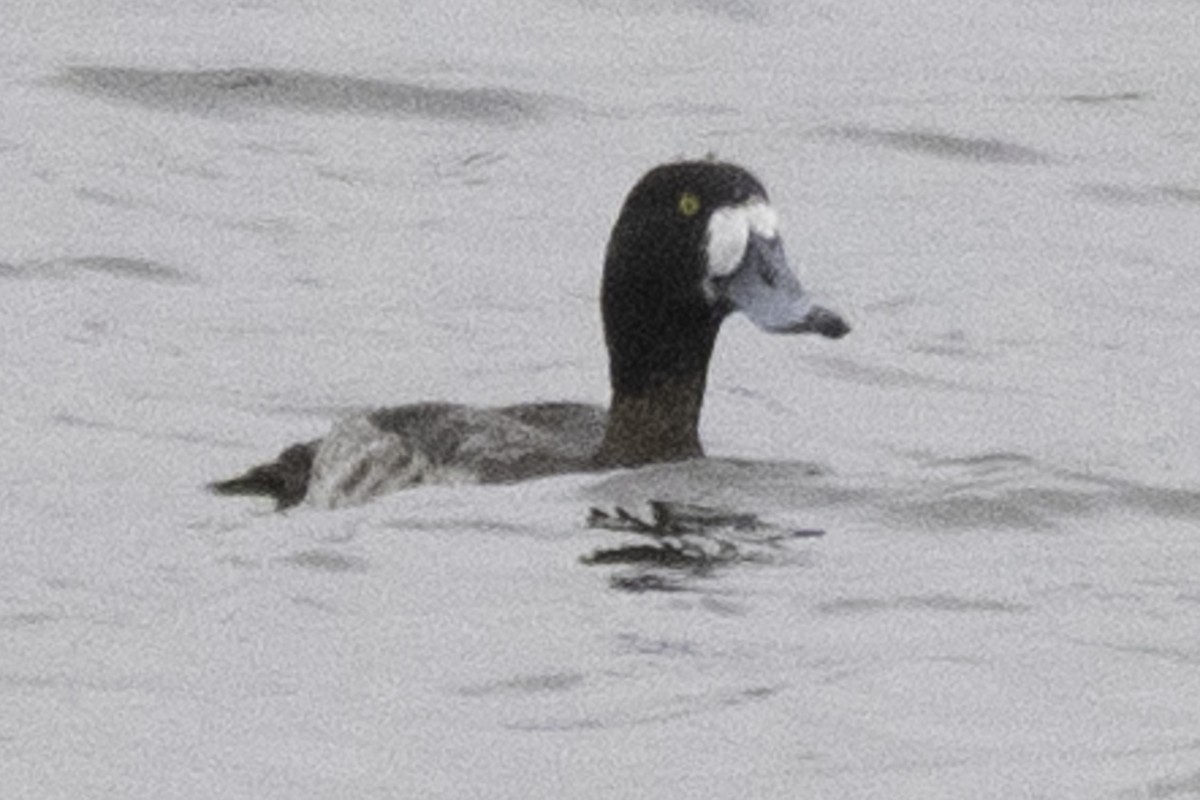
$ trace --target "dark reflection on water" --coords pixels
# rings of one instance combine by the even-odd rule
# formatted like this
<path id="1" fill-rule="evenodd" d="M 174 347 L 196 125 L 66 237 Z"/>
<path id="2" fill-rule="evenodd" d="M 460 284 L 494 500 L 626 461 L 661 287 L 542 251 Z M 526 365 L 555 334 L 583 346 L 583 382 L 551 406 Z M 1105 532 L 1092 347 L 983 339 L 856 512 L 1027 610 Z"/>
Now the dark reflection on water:
<path id="1" fill-rule="evenodd" d="M 1160 518 L 1200 520 L 1200 492 L 1145 484 L 1044 465 L 1027 456 L 1004 453 L 957 459 L 943 459 L 929 463 L 929 480 L 910 497 L 892 497 L 884 506 L 885 517 L 900 524 L 936 531 L 986 529 L 1052 530 L 1060 521 L 1084 519 L 1105 513 L 1129 511 Z"/>
<path id="2" fill-rule="evenodd" d="M 448 89 L 411 83 L 278 69 L 240 69 L 189 71 L 156 70 L 98 66 L 70 67 L 54 81 L 59 86 L 90 95 L 137 103 L 154 109 L 201 114 L 219 114 L 247 108 L 278 108 L 298 111 L 415 117 L 486 123 L 516 123 L 536 120 L 543 115 L 552 98 L 505 88 Z"/>
<path id="3" fill-rule="evenodd" d="M 1027 604 L 1015 603 L 987 598 L 970 598 L 944 594 L 912 595 L 888 598 L 869 598 L 859 597 L 845 598 L 818 604 L 815 609 L 820 613 L 831 615 L 858 615 L 899 610 L 907 610 L 961 613 L 999 613 L 1018 614 L 1030 612 L 1033 608 Z"/>
<path id="4" fill-rule="evenodd" d="M 1143 92 L 1129 91 L 1123 92 L 1100 94 L 1078 94 L 1066 95 L 1062 99 L 1068 102 L 1087 105 L 1096 105 L 1112 103 L 1133 102 L 1149 99 L 1149 95 Z"/>
<path id="5" fill-rule="evenodd" d="M 43 261 L 31 261 L 13 264 L 0 263 L 0 278 L 27 279 L 71 279 L 90 274 L 98 274 L 133 280 L 166 284 L 188 284 L 197 282 L 194 277 L 174 267 L 144 259 L 116 256 L 84 256 Z"/>
<path id="6" fill-rule="evenodd" d="M 1135 186 L 1110 183 L 1095 183 L 1082 185 L 1078 191 L 1087 197 L 1116 205 L 1191 205 L 1200 206 L 1200 189 L 1174 185 Z"/>
<path id="7" fill-rule="evenodd" d="M 361 558 L 345 555 L 332 550 L 312 549 L 295 552 L 277 561 L 290 566 L 323 572 L 339 573 L 348 572 L 365 572 L 368 567 L 367 563 Z"/>
<path id="8" fill-rule="evenodd" d="M 821 509 L 841 508 L 890 527 L 936 533 L 980 531 L 1049 532 L 1068 521 L 1086 519 L 1107 513 L 1131 512 L 1167 520 L 1200 521 L 1200 491 L 1159 486 L 1056 467 L 1019 453 L 995 452 L 956 458 L 919 458 L 915 469 L 902 476 L 885 474 L 837 474 L 812 463 L 705 459 L 642 469 L 606 477 L 586 490 L 588 499 L 631 503 L 661 500 L 712 504 L 748 513 L 800 515 L 815 525 L 827 526 L 829 514 Z"/>
<path id="9" fill-rule="evenodd" d="M 824 129 L 823 133 L 831 136 L 865 144 L 882 146 L 913 153 L 947 159 L 1020 165 L 1031 165 L 1049 163 L 1055 160 L 1050 154 L 1028 147 L 1003 141 L 995 138 L 979 138 L 958 136 L 929 130 L 898 130 L 853 126 Z"/>
<path id="10" fill-rule="evenodd" d="M 568 691 L 579 687 L 586 682 L 586 675 L 578 672 L 551 672 L 549 673 L 519 674 L 509 678 L 460 687 L 457 693 L 467 697 L 484 697 L 494 695 L 514 694 L 518 695 Z"/>

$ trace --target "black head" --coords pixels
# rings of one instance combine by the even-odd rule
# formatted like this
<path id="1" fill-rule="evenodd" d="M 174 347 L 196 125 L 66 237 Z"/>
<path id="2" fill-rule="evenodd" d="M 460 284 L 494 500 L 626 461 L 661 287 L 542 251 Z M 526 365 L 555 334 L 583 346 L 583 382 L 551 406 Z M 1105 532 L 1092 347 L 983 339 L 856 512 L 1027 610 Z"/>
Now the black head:
<path id="1" fill-rule="evenodd" d="M 674 374 L 685 374 L 706 368 L 721 321 L 730 309 L 713 303 L 702 290 L 707 268 L 705 252 L 708 219 L 716 208 L 742 203 L 753 197 L 767 198 L 764 187 L 749 172 L 731 164 L 703 161 L 662 165 L 648 172 L 629 193 L 613 229 L 607 249 L 602 289 L 602 307 L 613 388 L 635 392 Z"/>
<path id="2" fill-rule="evenodd" d="M 648 172 L 629 193 L 612 232 L 607 250 L 602 290 L 602 309 L 614 391 L 637 394 L 673 378 L 705 373 L 721 322 L 733 310 L 743 310 L 762 328 L 775 332 L 814 331 L 837 337 L 849 329 L 836 315 L 811 304 L 785 260 L 765 188 L 753 175 L 736 165 L 713 161 L 692 161 L 662 165 Z"/>

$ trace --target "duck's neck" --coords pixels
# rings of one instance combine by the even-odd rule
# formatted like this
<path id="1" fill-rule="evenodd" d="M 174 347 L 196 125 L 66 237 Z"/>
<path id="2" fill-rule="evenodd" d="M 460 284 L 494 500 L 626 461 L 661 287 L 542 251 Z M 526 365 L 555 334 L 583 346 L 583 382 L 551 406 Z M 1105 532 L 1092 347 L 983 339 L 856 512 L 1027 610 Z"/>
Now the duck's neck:
<path id="1" fill-rule="evenodd" d="M 657 462 L 674 461 L 704 456 L 699 439 L 698 428 L 706 381 L 706 368 L 684 374 L 667 376 L 637 392 L 614 388 L 604 438 L 594 460 L 602 467 L 631 466 Z"/>

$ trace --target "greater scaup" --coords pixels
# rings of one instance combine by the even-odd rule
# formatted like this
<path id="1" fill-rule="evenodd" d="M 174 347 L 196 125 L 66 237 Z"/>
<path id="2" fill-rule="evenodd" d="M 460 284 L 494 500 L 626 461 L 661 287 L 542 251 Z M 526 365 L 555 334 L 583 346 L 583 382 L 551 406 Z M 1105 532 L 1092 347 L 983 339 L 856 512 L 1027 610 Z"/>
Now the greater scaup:
<path id="1" fill-rule="evenodd" d="M 349 505 L 411 485 L 454 482 L 508 482 L 561 473 L 640 465 L 702 457 L 698 426 L 710 358 L 721 323 L 731 312 L 742 311 L 761 329 L 774 333 L 814 333 L 837 339 L 850 330 L 839 315 L 812 302 L 785 257 L 776 214 L 760 181 L 734 164 L 705 160 L 665 164 L 649 171 L 630 192 L 611 233 L 606 255 L 601 300 L 612 392 L 610 410 L 574 403 L 541 403 L 486 409 L 446 403 L 425 403 L 378 410 L 342 421 L 324 439 L 291 446 L 277 460 L 210 487 L 222 494 L 263 494 L 273 497 L 281 510 L 305 500 L 322 507 Z"/>

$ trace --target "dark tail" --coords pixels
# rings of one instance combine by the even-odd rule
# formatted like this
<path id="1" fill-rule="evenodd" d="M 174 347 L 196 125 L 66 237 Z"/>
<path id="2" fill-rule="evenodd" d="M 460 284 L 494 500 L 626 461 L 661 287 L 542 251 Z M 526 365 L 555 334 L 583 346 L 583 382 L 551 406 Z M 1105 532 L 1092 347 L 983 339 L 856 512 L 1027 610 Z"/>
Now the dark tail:
<path id="1" fill-rule="evenodd" d="M 208 488 L 215 493 L 225 495 L 263 495 L 271 497 L 276 501 L 276 510 L 284 510 L 301 502 L 305 497 L 315 454 L 319 440 L 291 446 L 282 452 L 274 462 L 254 467 L 242 475 L 226 480 L 209 483 Z"/>

